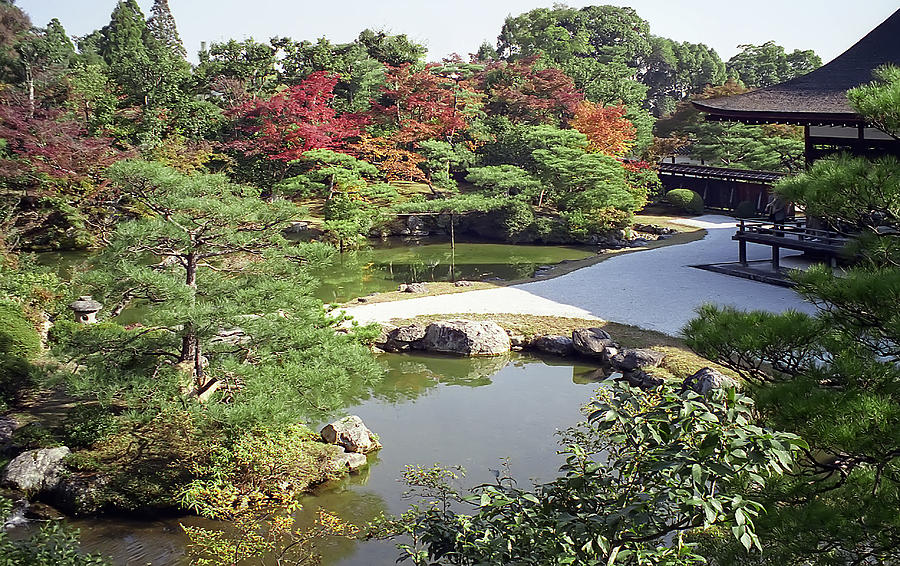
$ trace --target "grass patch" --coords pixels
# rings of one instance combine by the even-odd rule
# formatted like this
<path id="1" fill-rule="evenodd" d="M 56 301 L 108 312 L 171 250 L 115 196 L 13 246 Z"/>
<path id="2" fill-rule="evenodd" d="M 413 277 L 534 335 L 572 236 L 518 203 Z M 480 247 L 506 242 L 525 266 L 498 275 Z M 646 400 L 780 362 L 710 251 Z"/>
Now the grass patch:
<path id="1" fill-rule="evenodd" d="M 466 313 L 459 314 L 424 315 L 408 319 L 394 319 L 390 321 L 397 326 L 415 323 L 428 323 L 437 321 L 458 319 L 495 322 L 512 334 L 520 334 L 529 339 L 543 335 L 557 335 L 570 336 L 573 330 L 591 327 L 604 328 L 624 348 L 648 348 L 667 354 L 660 367 L 647 369 L 648 373 L 665 379 L 681 381 L 704 367 L 711 367 L 736 380 L 740 379 L 733 371 L 701 357 L 689 349 L 683 340 L 666 334 L 629 325 L 593 319 L 529 315 L 523 314 L 490 314 Z"/>

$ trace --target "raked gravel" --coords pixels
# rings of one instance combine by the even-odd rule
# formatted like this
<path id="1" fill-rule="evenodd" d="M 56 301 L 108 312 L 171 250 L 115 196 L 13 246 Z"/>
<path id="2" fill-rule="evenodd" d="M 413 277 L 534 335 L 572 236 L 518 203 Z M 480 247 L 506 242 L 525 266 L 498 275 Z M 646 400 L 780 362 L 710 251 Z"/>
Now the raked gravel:
<path id="1" fill-rule="evenodd" d="M 680 224 L 707 229 L 705 238 L 693 242 L 615 256 L 599 263 L 556 278 L 513 286 L 347 307 L 346 312 L 361 323 L 380 322 L 423 315 L 461 313 L 504 313 L 604 319 L 676 335 L 694 315 L 697 307 L 705 303 L 779 312 L 789 309 L 812 313 L 816 309 L 790 289 L 694 268 L 691 265 L 737 261 L 737 243 L 731 240 L 737 223 L 731 217 L 706 215 L 697 218 L 675 220 Z M 752 260 L 770 258 L 771 248 L 748 244 L 748 258 Z"/>

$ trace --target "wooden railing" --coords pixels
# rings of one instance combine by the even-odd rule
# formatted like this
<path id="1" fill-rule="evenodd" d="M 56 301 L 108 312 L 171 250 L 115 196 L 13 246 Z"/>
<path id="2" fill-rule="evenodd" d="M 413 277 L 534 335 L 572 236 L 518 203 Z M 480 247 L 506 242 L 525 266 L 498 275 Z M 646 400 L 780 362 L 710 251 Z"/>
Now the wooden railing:
<path id="1" fill-rule="evenodd" d="M 747 265 L 746 243 L 753 243 L 772 246 L 772 263 L 774 268 L 779 268 L 779 253 L 781 248 L 792 249 L 807 252 L 813 252 L 827 256 L 832 266 L 836 265 L 837 258 L 854 237 L 834 231 L 808 228 L 804 219 L 779 222 L 770 222 L 742 219 L 739 224 L 737 233 L 731 238 L 739 242 L 739 260 L 742 265 Z"/>

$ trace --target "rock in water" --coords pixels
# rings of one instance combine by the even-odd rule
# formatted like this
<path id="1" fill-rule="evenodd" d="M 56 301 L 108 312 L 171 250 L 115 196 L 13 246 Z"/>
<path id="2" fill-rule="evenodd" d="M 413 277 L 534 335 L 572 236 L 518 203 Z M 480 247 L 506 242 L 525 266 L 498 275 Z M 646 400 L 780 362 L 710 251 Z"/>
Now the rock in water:
<path id="1" fill-rule="evenodd" d="M 736 384 L 734 380 L 720 372 L 710 367 L 704 367 L 684 380 L 682 384 L 682 391 L 690 389 L 701 395 L 705 395 L 710 391 L 714 389 L 734 387 Z"/>
<path id="2" fill-rule="evenodd" d="M 540 336 L 530 342 L 530 347 L 538 351 L 554 355 L 566 357 L 575 354 L 575 347 L 571 338 L 563 336 Z"/>
<path id="3" fill-rule="evenodd" d="M 71 453 L 68 447 L 63 447 L 39 449 L 26 451 L 19 455 L 10 462 L 3 473 L 3 483 L 16 489 L 31 493 L 53 490 L 59 484 L 61 472 L 63 468 L 62 460 Z"/>
<path id="4" fill-rule="evenodd" d="M 351 415 L 334 422 L 324 427 L 320 433 L 325 443 L 342 446 L 347 452 L 365 454 L 380 449 L 381 445 L 372 432 L 365 425 L 359 416 Z"/>
<path id="5" fill-rule="evenodd" d="M 574 349 L 578 352 L 586 356 L 598 358 L 605 363 L 612 357 L 618 354 L 618 345 L 607 332 L 600 328 L 589 328 L 572 331 L 572 339 Z"/>
<path id="6" fill-rule="evenodd" d="M 647 367 L 657 367 L 665 358 L 665 354 L 649 349 L 625 349 L 609 359 L 612 366 L 616 369 L 623 372 L 628 372 Z"/>
<path id="7" fill-rule="evenodd" d="M 457 320 L 455 321 L 442 321 L 433 323 L 428 326 L 421 343 L 423 350 L 444 353 L 449 353 L 469 356 L 488 355 L 497 355 L 509 352 L 511 348 L 509 336 L 501 326 L 494 322 L 487 322 Z"/>
<path id="8" fill-rule="evenodd" d="M 384 350 L 392 352 L 401 351 L 412 349 L 420 349 L 422 339 L 425 337 L 427 326 L 418 324 L 412 324 L 410 325 L 394 328 L 386 332 L 383 345 L 376 341 L 376 345 L 381 346 Z"/>
<path id="9" fill-rule="evenodd" d="M 356 453 L 342 453 L 335 458 L 332 464 L 336 470 L 355 472 L 367 465 L 367 458 L 364 454 Z"/>

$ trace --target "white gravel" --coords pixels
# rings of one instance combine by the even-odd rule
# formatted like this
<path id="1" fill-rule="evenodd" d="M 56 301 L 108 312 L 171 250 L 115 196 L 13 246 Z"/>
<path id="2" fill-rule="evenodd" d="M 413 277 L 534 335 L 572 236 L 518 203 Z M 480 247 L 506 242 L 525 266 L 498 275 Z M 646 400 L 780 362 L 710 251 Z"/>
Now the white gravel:
<path id="1" fill-rule="evenodd" d="M 813 313 L 815 309 L 790 289 L 694 268 L 690 265 L 737 261 L 737 243 L 731 240 L 736 223 L 730 217 L 707 215 L 692 219 L 681 219 L 676 222 L 707 229 L 706 238 L 694 242 L 621 255 L 557 278 L 508 287 L 347 307 L 346 312 L 362 323 L 379 322 L 430 314 L 473 313 L 508 313 L 603 319 L 633 325 L 674 335 L 694 316 L 695 309 L 703 303 L 734 306 L 743 309 L 759 309 L 777 312 L 792 309 Z M 770 258 L 771 248 L 748 244 L 748 258 L 752 260 Z"/>

